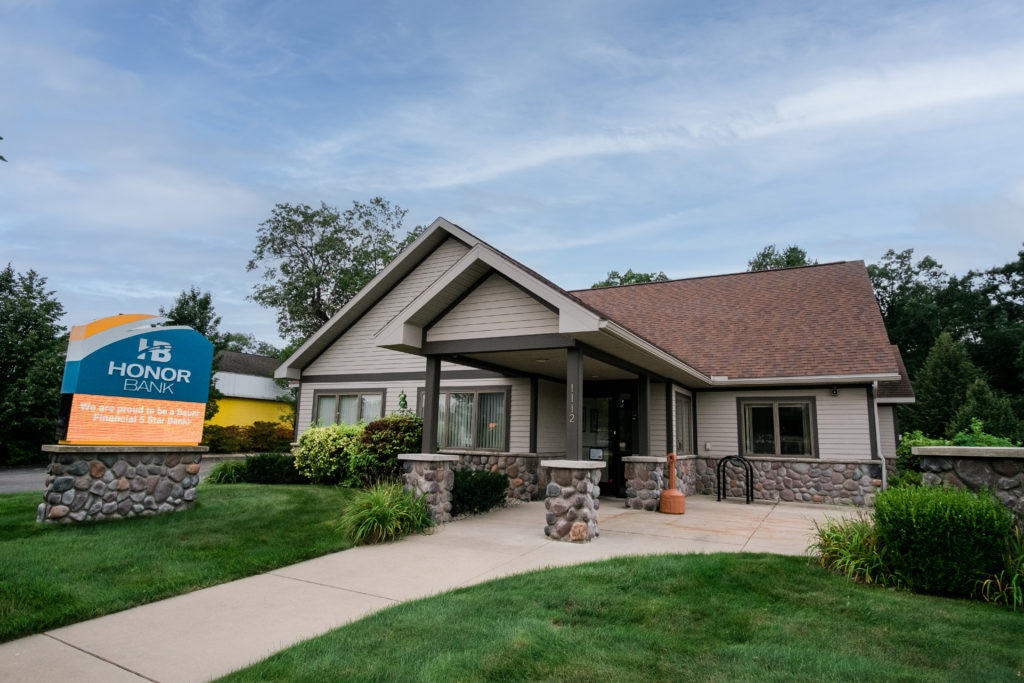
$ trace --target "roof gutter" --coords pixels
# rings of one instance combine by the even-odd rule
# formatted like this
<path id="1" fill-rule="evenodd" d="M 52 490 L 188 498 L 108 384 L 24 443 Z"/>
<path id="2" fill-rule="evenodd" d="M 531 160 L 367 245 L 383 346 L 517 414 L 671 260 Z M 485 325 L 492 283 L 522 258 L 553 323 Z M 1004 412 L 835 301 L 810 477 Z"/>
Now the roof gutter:
<path id="1" fill-rule="evenodd" d="M 783 384 L 808 385 L 815 384 L 865 384 L 882 381 L 895 381 L 901 378 L 898 373 L 881 373 L 879 374 L 852 374 L 772 377 L 732 379 L 727 376 L 715 375 L 710 376 L 712 385 L 719 387 L 728 387 L 771 386 Z"/>

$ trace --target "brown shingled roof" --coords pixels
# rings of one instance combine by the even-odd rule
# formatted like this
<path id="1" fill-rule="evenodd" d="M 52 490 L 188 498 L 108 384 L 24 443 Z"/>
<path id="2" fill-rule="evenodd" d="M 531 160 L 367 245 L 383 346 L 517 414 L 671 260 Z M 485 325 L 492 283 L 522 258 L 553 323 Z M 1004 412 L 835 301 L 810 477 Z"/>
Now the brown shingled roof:
<path id="1" fill-rule="evenodd" d="M 901 376 L 899 380 L 894 382 L 887 382 L 879 383 L 877 397 L 880 402 L 896 399 L 913 399 L 915 396 L 910 379 L 898 347 L 893 344 L 891 348 Z"/>
<path id="2" fill-rule="evenodd" d="M 619 287 L 575 291 L 570 294 L 611 320 L 617 322 L 707 375 L 749 379 L 898 373 L 898 367 L 862 260 L 787 269 L 734 274 Z"/>
<path id="3" fill-rule="evenodd" d="M 228 351 L 223 351 L 218 354 L 218 371 L 228 373 L 273 378 L 274 372 L 282 362 L 276 358 L 255 354 Z"/>

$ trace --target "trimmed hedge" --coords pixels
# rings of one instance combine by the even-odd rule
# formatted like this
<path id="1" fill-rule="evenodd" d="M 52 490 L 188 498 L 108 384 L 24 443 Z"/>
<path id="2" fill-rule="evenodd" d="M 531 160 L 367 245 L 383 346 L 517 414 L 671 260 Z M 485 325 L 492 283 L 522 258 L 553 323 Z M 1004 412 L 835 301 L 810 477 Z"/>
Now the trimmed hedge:
<path id="1" fill-rule="evenodd" d="M 215 484 L 249 483 L 258 484 L 308 484 L 310 480 L 295 468 L 294 459 L 290 454 L 274 453 L 266 453 L 239 459 L 224 460 L 213 467 L 205 478 L 207 482 Z"/>
<path id="2" fill-rule="evenodd" d="M 508 477 L 504 473 L 485 470 L 477 470 L 459 469 L 454 471 L 454 479 L 452 495 L 452 515 L 480 513 L 505 504 L 509 483 Z"/>
<path id="3" fill-rule="evenodd" d="M 398 455 L 405 453 L 418 453 L 421 449 L 423 426 L 423 418 L 406 414 L 395 414 L 372 421 L 366 425 L 358 439 L 358 448 L 349 454 L 349 482 L 363 487 L 377 482 L 398 480 L 402 474 L 401 464 L 398 460 Z"/>
<path id="4" fill-rule="evenodd" d="M 276 453 L 287 452 L 290 448 L 294 433 L 291 427 L 282 423 L 264 422 L 257 422 L 252 425 L 235 425 L 225 426 L 209 424 L 204 425 L 201 444 L 209 447 L 211 453 L 219 454 L 236 453 Z"/>
<path id="5" fill-rule="evenodd" d="M 902 585 L 916 592 L 957 597 L 969 597 L 977 592 L 978 582 L 1000 571 L 1004 564 L 1002 554 L 1013 531 L 1014 517 L 1001 503 L 988 493 L 979 495 L 963 490 L 928 487 L 890 488 L 878 494 L 875 500 L 875 524 L 878 536 L 878 544 L 887 567 Z"/>

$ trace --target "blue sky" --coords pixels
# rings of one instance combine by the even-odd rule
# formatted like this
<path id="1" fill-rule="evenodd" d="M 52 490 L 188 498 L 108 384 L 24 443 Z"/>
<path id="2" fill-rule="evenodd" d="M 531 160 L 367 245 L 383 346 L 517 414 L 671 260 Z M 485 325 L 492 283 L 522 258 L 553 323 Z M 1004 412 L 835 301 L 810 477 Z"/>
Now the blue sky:
<path id="1" fill-rule="evenodd" d="M 1024 9 L 1020 0 L 956 2 L 441 2 L 0 0 L 0 155 L 0 263 L 41 273 L 65 307 L 68 326 L 119 312 L 154 312 L 192 285 L 211 292 L 224 329 L 277 343 L 275 313 L 246 300 L 257 275 L 245 271 L 259 225 L 277 203 L 325 203 L 343 208 L 379 195 L 409 210 L 408 228 L 444 216 L 568 289 L 588 287 L 612 270 L 663 271 L 673 278 L 742 271 L 750 257 L 766 244 L 800 244 L 814 259 L 878 261 L 888 248 L 930 255 L 957 274 L 1014 261 L 1024 235 Z"/>

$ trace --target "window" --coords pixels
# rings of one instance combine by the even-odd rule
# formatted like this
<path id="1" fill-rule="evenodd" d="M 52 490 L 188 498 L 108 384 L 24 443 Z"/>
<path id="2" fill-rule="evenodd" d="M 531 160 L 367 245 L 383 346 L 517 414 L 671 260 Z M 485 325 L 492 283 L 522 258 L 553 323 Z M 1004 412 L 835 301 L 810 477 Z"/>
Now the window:
<path id="1" fill-rule="evenodd" d="M 689 454 L 693 454 L 692 405 L 690 396 L 680 393 L 675 393 L 676 433 L 676 440 L 675 451 L 678 455 Z"/>
<path id="2" fill-rule="evenodd" d="M 384 393 L 380 391 L 359 391 L 351 393 L 340 394 L 324 393 L 316 393 L 314 399 L 315 408 L 314 422 L 321 425 L 342 423 L 352 425 L 376 419 L 383 416 Z"/>
<path id="3" fill-rule="evenodd" d="M 508 390 L 495 391 L 491 390 L 460 390 L 441 393 L 439 399 L 438 422 L 438 449 L 472 449 L 504 451 L 508 449 L 508 418 L 509 396 Z"/>
<path id="4" fill-rule="evenodd" d="M 813 457 L 816 453 L 815 422 L 816 424 L 814 398 L 795 398 L 791 399 L 738 399 L 739 409 L 741 450 L 743 455 L 766 455 L 798 457 Z"/>

